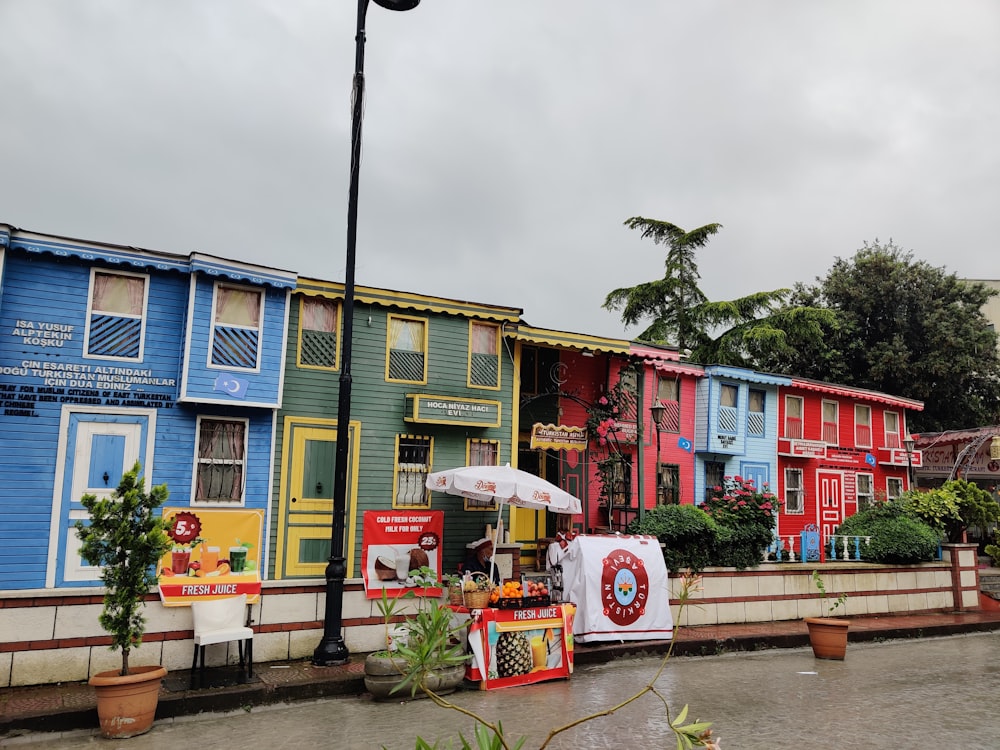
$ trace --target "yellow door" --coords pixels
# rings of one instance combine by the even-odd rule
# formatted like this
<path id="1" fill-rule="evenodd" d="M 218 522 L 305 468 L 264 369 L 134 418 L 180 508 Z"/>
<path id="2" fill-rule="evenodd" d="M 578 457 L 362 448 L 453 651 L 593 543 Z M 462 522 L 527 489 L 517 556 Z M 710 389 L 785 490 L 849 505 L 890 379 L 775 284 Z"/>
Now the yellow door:
<path id="1" fill-rule="evenodd" d="M 303 577 L 323 577 L 330 556 L 336 441 L 336 423 L 332 421 L 286 418 L 283 445 L 283 465 L 280 491 L 276 578 Z M 350 431 L 349 467 L 347 481 L 347 507 L 345 551 L 348 578 L 353 576 L 354 554 L 357 460 L 357 425 L 352 423 Z"/>

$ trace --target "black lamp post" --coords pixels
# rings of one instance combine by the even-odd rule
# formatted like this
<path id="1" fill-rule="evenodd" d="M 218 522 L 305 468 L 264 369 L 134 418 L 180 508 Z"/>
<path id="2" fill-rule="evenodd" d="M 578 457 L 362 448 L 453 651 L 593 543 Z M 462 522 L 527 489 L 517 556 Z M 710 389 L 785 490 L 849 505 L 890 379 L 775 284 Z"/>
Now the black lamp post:
<path id="1" fill-rule="evenodd" d="M 656 431 L 656 488 L 657 502 L 659 505 L 660 499 L 660 439 L 662 419 L 666 408 L 660 401 L 656 401 L 650 406 L 650 410 Z"/>
<path id="2" fill-rule="evenodd" d="M 365 21 L 369 0 L 358 0 L 355 68 L 353 88 L 350 173 L 344 303 L 342 312 L 341 369 L 338 394 L 337 431 L 330 555 L 326 569 L 326 599 L 323 637 L 313 654 L 312 664 L 323 666 L 347 663 L 349 655 L 342 633 L 343 592 L 346 573 L 345 544 L 346 494 L 349 457 L 349 429 L 352 379 L 351 374 L 359 175 L 364 86 Z M 374 0 L 376 4 L 389 10 L 405 11 L 415 8 L 421 0 Z"/>
<path id="3" fill-rule="evenodd" d="M 906 451 L 907 461 L 907 477 L 908 483 L 907 490 L 912 489 L 913 483 L 912 456 L 916 441 L 909 435 L 902 441 Z"/>

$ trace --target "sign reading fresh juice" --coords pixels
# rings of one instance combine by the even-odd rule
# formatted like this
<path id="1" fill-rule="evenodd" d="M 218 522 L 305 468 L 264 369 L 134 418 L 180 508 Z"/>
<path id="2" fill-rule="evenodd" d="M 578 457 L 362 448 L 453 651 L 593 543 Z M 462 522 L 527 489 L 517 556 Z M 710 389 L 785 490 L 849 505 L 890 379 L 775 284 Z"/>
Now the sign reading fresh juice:
<path id="1" fill-rule="evenodd" d="M 159 590 L 163 606 L 187 606 L 195 599 L 216 599 L 243 594 L 248 594 L 248 602 L 257 601 L 261 590 L 260 553 L 264 511 L 252 509 L 210 509 L 164 508 L 163 517 L 172 520 L 168 533 L 173 543 L 172 549 L 161 559 L 157 570 Z"/>

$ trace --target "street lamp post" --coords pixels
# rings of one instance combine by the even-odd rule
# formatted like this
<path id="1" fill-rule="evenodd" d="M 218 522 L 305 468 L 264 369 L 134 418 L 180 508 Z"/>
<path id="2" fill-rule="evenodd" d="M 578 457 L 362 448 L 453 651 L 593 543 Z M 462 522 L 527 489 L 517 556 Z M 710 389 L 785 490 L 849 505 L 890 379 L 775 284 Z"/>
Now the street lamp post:
<path id="1" fill-rule="evenodd" d="M 915 441 L 909 434 L 902 442 L 906 451 L 907 461 L 907 477 L 908 483 L 907 490 L 912 489 L 913 483 L 912 456 L 915 446 Z"/>
<path id="2" fill-rule="evenodd" d="M 346 571 L 344 544 L 346 513 L 346 494 L 349 457 L 349 430 L 352 380 L 351 374 L 359 176 L 364 88 L 365 21 L 369 0 L 358 0 L 355 67 L 353 82 L 350 172 L 344 302 L 342 312 L 341 371 L 339 382 L 333 503 L 333 514 L 331 526 L 331 550 L 326 571 L 326 596 L 323 638 L 313 653 L 313 665 L 326 666 L 347 663 L 349 655 L 342 633 L 343 594 Z M 419 0 L 374 0 L 376 4 L 389 10 L 400 11 L 410 10 L 419 4 Z"/>
<path id="3" fill-rule="evenodd" d="M 656 462 L 655 466 L 656 476 L 656 492 L 657 504 L 660 504 L 660 448 L 661 422 L 666 408 L 660 401 L 656 401 L 650 406 L 650 410 L 656 431 Z"/>

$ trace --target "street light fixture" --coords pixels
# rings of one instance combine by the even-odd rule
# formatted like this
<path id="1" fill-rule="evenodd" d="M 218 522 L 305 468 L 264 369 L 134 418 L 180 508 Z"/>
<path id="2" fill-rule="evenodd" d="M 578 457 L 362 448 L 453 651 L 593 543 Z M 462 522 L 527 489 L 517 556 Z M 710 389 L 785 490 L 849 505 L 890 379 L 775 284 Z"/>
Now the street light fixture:
<path id="1" fill-rule="evenodd" d="M 350 174 L 344 302 L 342 311 L 341 370 L 339 381 L 334 485 L 333 490 L 333 514 L 331 526 L 331 550 L 326 571 L 326 596 L 323 638 L 314 651 L 312 662 L 318 666 L 345 664 L 349 658 L 349 652 L 344 641 L 342 630 L 343 593 L 346 574 L 346 560 L 344 555 L 346 519 L 346 494 L 349 457 L 349 431 L 352 379 L 351 374 L 359 176 L 364 88 L 365 21 L 369 0 L 358 0 L 355 69 L 353 83 Z M 416 7 L 420 0 L 373 0 L 376 4 L 388 10 L 405 11 Z"/>
<path id="2" fill-rule="evenodd" d="M 905 449 L 907 458 L 907 474 L 908 484 L 907 489 L 912 489 L 913 481 L 912 458 L 912 454 L 914 450 L 916 442 L 911 435 L 907 435 L 905 439 L 902 441 Z"/>
<path id="3" fill-rule="evenodd" d="M 660 484 L 661 480 L 660 471 L 660 438 L 662 426 L 662 421 L 666 408 L 660 401 L 656 401 L 650 406 L 650 410 L 656 431 L 656 487 L 657 503 L 660 504 Z"/>

